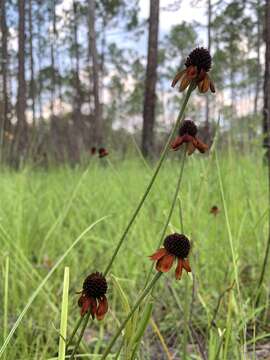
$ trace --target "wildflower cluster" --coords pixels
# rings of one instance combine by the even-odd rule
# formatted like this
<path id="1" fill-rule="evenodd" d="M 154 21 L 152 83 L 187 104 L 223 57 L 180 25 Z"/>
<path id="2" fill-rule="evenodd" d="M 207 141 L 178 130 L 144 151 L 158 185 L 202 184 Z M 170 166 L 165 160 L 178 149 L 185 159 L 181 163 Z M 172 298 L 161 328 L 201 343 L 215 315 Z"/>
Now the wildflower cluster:
<path id="1" fill-rule="evenodd" d="M 187 119 L 180 124 L 188 99 L 192 91 L 197 87 L 200 93 L 204 93 L 210 90 L 215 93 L 214 84 L 208 74 L 211 67 L 211 57 L 207 49 L 201 48 L 196 48 L 188 56 L 185 63 L 186 69 L 177 73 L 172 83 L 173 88 L 180 81 L 180 91 L 184 90 L 189 86 L 187 97 L 176 123 L 173 133 L 178 129 L 178 134 L 172 142 L 172 134 L 164 151 L 164 156 L 161 156 L 157 169 L 153 176 L 142 200 L 135 211 L 133 216 L 118 244 L 110 262 L 103 275 L 98 272 L 93 272 L 84 280 L 78 304 L 81 309 L 80 313 L 82 317 L 87 313 L 98 320 L 102 320 L 108 311 L 108 303 L 106 295 L 108 286 L 105 278 L 126 236 L 154 182 L 161 165 L 169 148 L 175 151 L 179 149 L 184 143 L 187 145 L 187 152 L 190 156 L 196 149 L 201 153 L 205 153 L 208 147 L 197 135 L 198 129 L 195 123 L 191 120 Z M 175 277 L 177 280 L 181 279 L 183 268 L 188 274 L 191 270 L 188 257 L 191 249 L 191 242 L 185 234 L 174 233 L 166 236 L 163 242 L 163 246 L 150 256 L 151 260 L 156 262 L 156 268 L 157 272 L 155 276 L 140 295 L 132 309 L 111 340 L 104 353 L 101 359 L 105 359 L 111 350 L 114 343 L 144 299 L 151 290 L 161 274 L 169 271 L 176 261 Z M 98 151 L 100 158 L 108 155 L 108 151 L 104 148 L 100 148 Z M 218 206 L 213 206 L 210 212 L 216 216 L 219 211 Z M 92 155 L 96 154 L 96 148 L 92 147 L 91 152 Z M 171 211 L 167 221 L 169 222 L 172 211 Z M 176 195 L 177 195 L 179 188 L 177 188 Z M 172 210 L 173 210 L 175 203 L 173 203 Z"/>
<path id="2" fill-rule="evenodd" d="M 98 152 L 99 158 L 102 158 L 109 155 L 109 153 L 106 148 L 102 148 L 104 147 L 100 148 L 99 147 Z M 91 155 L 95 155 L 97 153 L 97 149 L 96 147 L 92 147 L 90 151 L 91 153 Z"/>

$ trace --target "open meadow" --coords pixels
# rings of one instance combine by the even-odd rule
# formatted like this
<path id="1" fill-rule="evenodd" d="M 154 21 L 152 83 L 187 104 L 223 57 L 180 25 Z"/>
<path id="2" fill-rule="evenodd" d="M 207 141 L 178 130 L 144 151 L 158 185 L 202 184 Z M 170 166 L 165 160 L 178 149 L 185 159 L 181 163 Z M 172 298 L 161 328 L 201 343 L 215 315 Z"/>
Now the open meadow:
<path id="1" fill-rule="evenodd" d="M 259 305 L 255 306 L 259 279 L 261 274 L 267 238 L 267 168 L 263 166 L 261 153 L 239 153 L 232 149 L 221 153 L 213 151 L 207 156 L 197 155 L 187 158 L 175 208 L 166 233 L 183 232 L 191 239 L 192 249 L 189 258 L 193 273 L 183 273 L 181 281 L 175 281 L 173 270 L 163 275 L 157 283 L 152 297 L 147 299 L 153 306 L 146 330 L 140 343 L 137 359 L 260 359 L 259 355 L 267 353 L 267 338 L 269 344 L 269 271 L 263 285 Z M 75 291 L 80 291 L 85 276 L 93 271 L 104 271 L 121 236 L 150 179 L 154 165 L 148 165 L 137 155 L 120 160 L 112 153 L 110 157 L 102 159 L 92 158 L 88 165 L 72 168 L 68 166 L 45 169 L 27 167 L 19 172 L 2 169 L 0 181 L 1 191 L 0 197 L 1 291 L 1 338 L 9 339 L 0 350 L 0 354 L 6 359 L 57 359 L 63 287 L 64 267 L 69 267 L 70 281 L 68 295 L 68 337 L 79 316 L 78 296 Z M 103 321 L 90 323 L 80 347 L 81 358 L 98 359 L 112 335 L 144 286 L 148 272 L 152 265 L 148 257 L 157 249 L 170 207 L 175 189 L 181 162 L 181 154 L 173 152 L 165 162 L 143 207 L 115 260 L 108 277 L 109 312 Z M 121 338 L 117 341 L 109 358 L 113 359 L 122 345 L 121 360 L 130 349 L 131 340 L 141 324 L 139 311 L 133 318 L 132 325 L 126 333 L 123 345 Z M 220 209 L 216 214 L 209 212 L 214 204 Z M 90 226 L 100 220 L 95 226 Z"/>

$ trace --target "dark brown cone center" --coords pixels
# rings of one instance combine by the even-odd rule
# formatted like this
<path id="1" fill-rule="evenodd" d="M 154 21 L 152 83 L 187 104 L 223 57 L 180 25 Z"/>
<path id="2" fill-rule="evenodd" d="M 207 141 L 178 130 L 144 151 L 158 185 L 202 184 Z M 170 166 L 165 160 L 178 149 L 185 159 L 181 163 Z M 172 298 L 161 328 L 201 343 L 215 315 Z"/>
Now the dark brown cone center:
<path id="1" fill-rule="evenodd" d="M 83 284 L 83 292 L 84 292 L 86 296 L 91 297 L 98 298 L 102 297 L 106 294 L 107 288 L 107 283 L 105 277 L 101 274 L 97 272 L 93 273 L 86 278 Z"/>
<path id="2" fill-rule="evenodd" d="M 197 133 L 198 130 L 196 125 L 195 124 L 192 120 L 185 120 L 181 126 L 179 130 L 179 135 L 182 136 L 186 134 L 191 135 L 189 136 L 195 137 Z"/>
<path id="3" fill-rule="evenodd" d="M 176 233 L 166 237 L 164 241 L 164 246 L 167 251 L 171 254 L 175 255 L 176 257 L 184 259 L 188 256 L 190 249 L 190 243 L 188 239 L 185 235 Z"/>

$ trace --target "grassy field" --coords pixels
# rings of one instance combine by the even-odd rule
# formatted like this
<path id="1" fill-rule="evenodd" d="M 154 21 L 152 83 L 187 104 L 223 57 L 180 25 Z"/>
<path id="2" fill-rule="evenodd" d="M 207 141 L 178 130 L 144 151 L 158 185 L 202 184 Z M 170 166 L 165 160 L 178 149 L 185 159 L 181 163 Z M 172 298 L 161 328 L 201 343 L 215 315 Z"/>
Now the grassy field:
<path id="1" fill-rule="evenodd" d="M 263 166 L 261 154 L 238 154 L 233 151 L 205 156 L 196 154 L 187 159 L 177 203 L 166 234 L 182 231 L 182 219 L 184 232 L 192 241 L 192 251 L 190 257 L 193 274 L 184 273 L 180 282 L 175 281 L 173 270 L 160 278 L 153 294 L 153 312 L 136 357 L 143 360 L 174 359 L 202 359 L 205 351 L 204 359 L 255 359 L 268 341 L 270 336 L 269 289 L 269 271 L 267 271 L 258 308 L 254 307 L 256 293 L 264 256 L 268 230 L 267 169 Z M 68 319 L 68 336 L 79 317 L 78 298 L 76 291 L 80 290 L 85 276 L 93 271 L 104 271 L 115 247 L 151 177 L 153 168 L 146 165 L 139 157 L 120 161 L 113 153 L 109 158 L 92 160 L 88 167 L 50 169 L 46 170 L 27 168 L 21 172 L 1 171 L 0 215 L 1 303 L 1 344 L 12 329 L 12 331 L 0 353 L 4 359 L 57 359 L 63 285 L 64 267 L 69 267 L 70 277 Z M 147 256 L 155 252 L 170 207 L 178 176 L 180 163 L 180 153 L 174 153 L 166 161 L 110 272 L 108 297 L 111 308 L 103 321 L 90 323 L 79 352 L 86 358 L 98 359 L 120 321 L 124 318 L 127 308 L 119 291 L 120 285 L 131 307 L 145 283 L 146 275 L 152 265 Z M 208 211 L 215 204 L 221 209 L 216 217 Z M 120 339 L 112 352 L 116 354 L 121 343 Z M 102 218 L 100 222 L 89 229 L 92 224 Z M 124 350 L 118 358 L 125 359 Z M 134 325 L 140 321 L 134 318 Z"/>

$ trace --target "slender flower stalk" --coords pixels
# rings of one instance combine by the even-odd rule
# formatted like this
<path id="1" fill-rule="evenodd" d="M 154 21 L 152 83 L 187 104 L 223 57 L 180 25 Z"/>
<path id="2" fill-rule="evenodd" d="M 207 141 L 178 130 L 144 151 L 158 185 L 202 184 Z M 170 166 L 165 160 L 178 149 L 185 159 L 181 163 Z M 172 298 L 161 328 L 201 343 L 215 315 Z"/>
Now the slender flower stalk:
<path id="1" fill-rule="evenodd" d="M 183 116 L 192 91 L 195 89 L 195 84 L 191 81 L 182 106 L 173 129 L 169 137 L 161 155 L 159 161 L 157 165 L 154 173 L 147 187 L 145 192 L 142 197 L 129 222 L 120 239 L 116 247 L 111 259 L 108 264 L 104 272 L 104 276 L 106 276 L 111 268 L 116 257 L 129 231 L 134 222 L 146 199 L 152 187 L 162 165 L 167 153 L 170 148 L 171 142 L 177 129 L 178 129 Z"/>
<path id="2" fill-rule="evenodd" d="M 113 337 L 109 343 L 102 356 L 101 360 L 107 359 L 106 358 L 109 354 L 113 346 L 120 335 L 122 331 L 126 326 L 128 322 L 131 318 L 142 302 L 145 298 L 150 292 L 156 283 L 159 278 L 161 277 L 162 273 L 163 272 L 157 272 L 148 285 L 141 294 L 125 319 L 122 323 Z"/>
<path id="3" fill-rule="evenodd" d="M 255 304 L 255 308 L 257 308 L 259 304 L 261 295 L 261 289 L 264 279 L 265 274 L 267 267 L 268 260 L 270 251 L 270 212 L 269 210 L 268 219 L 268 226 L 269 228 L 268 233 L 268 237 L 264 255 L 264 258 L 261 270 L 260 277 L 258 283 L 256 294 L 257 294 Z M 268 202 L 270 205 L 270 152 L 268 155 Z"/>
<path id="4" fill-rule="evenodd" d="M 76 324 L 75 325 L 75 326 L 72 333 L 67 342 L 66 347 L 66 354 L 69 347 L 73 340 L 73 339 L 82 323 L 84 318 L 83 316 L 80 316 Z"/>
<path id="5" fill-rule="evenodd" d="M 84 319 L 83 326 L 80 333 L 79 337 L 76 343 L 70 358 L 70 360 L 73 360 L 75 356 L 77 350 L 83 337 L 84 333 L 88 323 L 91 313 L 89 310 L 85 317 L 81 317 L 81 319 Z"/>
<path id="6" fill-rule="evenodd" d="M 174 210 L 179 192 L 182 179 L 186 157 L 187 151 L 187 143 L 184 151 L 182 157 L 181 165 L 178 179 L 175 191 L 171 205 L 167 219 L 163 228 L 159 242 L 157 248 L 161 248 L 160 247 L 164 238 L 170 221 Z M 147 275 L 145 286 L 146 287 L 149 281 L 152 272 L 155 264 L 151 264 L 151 266 Z"/>

